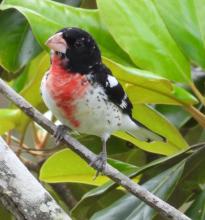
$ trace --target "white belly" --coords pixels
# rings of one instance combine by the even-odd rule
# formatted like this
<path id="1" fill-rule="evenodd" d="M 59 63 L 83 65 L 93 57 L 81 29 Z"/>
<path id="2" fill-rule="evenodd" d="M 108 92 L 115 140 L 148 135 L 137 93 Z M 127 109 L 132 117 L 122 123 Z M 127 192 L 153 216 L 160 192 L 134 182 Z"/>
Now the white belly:
<path id="1" fill-rule="evenodd" d="M 64 124 L 77 131 L 81 133 L 90 134 L 94 135 L 101 136 L 108 134 L 110 134 L 114 131 L 119 130 L 123 130 L 127 127 L 126 123 L 130 121 L 132 123 L 128 116 L 122 113 L 119 107 L 109 101 L 106 94 L 104 92 L 103 88 L 99 86 L 90 87 L 82 98 L 75 101 L 75 110 L 74 115 L 75 119 L 81 123 L 78 127 L 74 127 L 65 116 L 62 110 L 56 104 L 55 100 L 51 96 L 51 95 L 46 87 L 46 74 L 42 81 L 41 88 L 42 96 L 44 101 L 47 106 L 55 116 L 58 119 Z"/>

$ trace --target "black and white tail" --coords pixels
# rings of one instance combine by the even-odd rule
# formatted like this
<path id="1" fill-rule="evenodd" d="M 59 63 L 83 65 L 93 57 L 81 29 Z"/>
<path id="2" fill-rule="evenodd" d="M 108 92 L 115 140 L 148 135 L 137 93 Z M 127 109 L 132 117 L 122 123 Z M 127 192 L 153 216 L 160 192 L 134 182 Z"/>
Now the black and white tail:
<path id="1" fill-rule="evenodd" d="M 142 141 L 150 142 L 157 141 L 166 142 L 166 138 L 152 131 L 151 130 L 140 123 L 134 120 L 135 124 L 136 122 L 137 127 L 136 129 L 128 130 L 127 132 L 138 139 Z"/>

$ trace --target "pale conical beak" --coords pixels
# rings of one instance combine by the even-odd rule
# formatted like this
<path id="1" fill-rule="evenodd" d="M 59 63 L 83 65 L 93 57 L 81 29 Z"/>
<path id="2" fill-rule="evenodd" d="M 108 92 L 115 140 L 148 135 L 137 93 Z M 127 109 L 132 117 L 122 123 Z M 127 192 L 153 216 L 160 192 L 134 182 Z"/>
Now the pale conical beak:
<path id="1" fill-rule="evenodd" d="M 52 36 L 46 41 L 45 45 L 49 47 L 49 48 L 54 50 L 55 51 L 63 53 L 66 53 L 66 48 L 67 50 L 68 46 L 65 40 L 63 39 L 62 34 L 63 33 L 58 33 Z"/>

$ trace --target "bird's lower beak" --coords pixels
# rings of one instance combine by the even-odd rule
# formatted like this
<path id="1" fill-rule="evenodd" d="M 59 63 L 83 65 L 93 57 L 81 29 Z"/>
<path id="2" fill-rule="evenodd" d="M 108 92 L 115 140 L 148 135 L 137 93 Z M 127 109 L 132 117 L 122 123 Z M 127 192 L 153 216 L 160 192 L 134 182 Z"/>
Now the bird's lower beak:
<path id="1" fill-rule="evenodd" d="M 45 45 L 49 47 L 49 48 L 54 50 L 55 51 L 63 53 L 66 53 L 66 51 L 68 47 L 66 41 L 63 39 L 62 34 L 63 33 L 58 33 L 52 36 L 46 41 Z"/>

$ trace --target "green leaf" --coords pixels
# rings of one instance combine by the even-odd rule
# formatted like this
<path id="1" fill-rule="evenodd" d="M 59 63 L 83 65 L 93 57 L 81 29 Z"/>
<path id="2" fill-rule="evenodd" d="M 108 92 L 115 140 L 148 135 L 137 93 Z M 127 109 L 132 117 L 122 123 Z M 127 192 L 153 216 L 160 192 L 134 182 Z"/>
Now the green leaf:
<path id="1" fill-rule="evenodd" d="M 157 105 L 156 108 L 156 110 L 163 114 L 166 118 L 178 128 L 180 128 L 186 123 L 187 123 L 189 119 L 190 121 L 191 115 L 182 108 L 179 106 L 171 106 L 161 105 Z M 186 137 L 185 139 L 187 140 Z M 190 143 L 189 141 L 188 143 Z"/>
<path id="2" fill-rule="evenodd" d="M 123 220 L 127 219 L 132 220 L 143 220 L 152 219 L 156 213 L 151 207 L 147 205 L 142 201 L 131 194 L 127 194 L 115 202 L 110 206 L 104 209 L 99 211 L 93 215 L 90 219 L 93 220 L 109 219 L 116 220 Z M 182 174 L 184 166 L 184 160 L 182 162 L 167 170 L 146 182 L 147 183 L 141 185 L 157 196 L 166 201 L 170 195 L 173 191 L 176 185 Z"/>
<path id="3" fill-rule="evenodd" d="M 133 112 L 133 117 L 144 124 L 145 125 L 152 130 L 158 133 L 167 138 L 168 142 L 167 143 L 159 142 L 155 142 L 147 143 L 139 140 L 135 138 L 130 135 L 120 131 L 114 133 L 114 135 L 118 137 L 128 141 L 140 148 L 147 151 L 164 155 L 170 155 L 175 153 L 187 147 L 188 146 L 185 140 L 181 135 L 177 129 L 159 113 L 145 105 L 134 105 Z"/>
<path id="4" fill-rule="evenodd" d="M 150 0 L 140 0 L 136 1 L 130 0 L 123 1 L 113 0 L 114 1 L 106 0 L 98 0 L 98 5 L 101 17 L 106 26 L 118 44 L 123 50 L 127 52 L 134 63 L 143 69 L 149 70 L 166 78 L 181 82 L 190 82 L 191 78 L 190 73 L 190 67 L 188 62 L 170 35 L 157 10 Z"/>
<path id="5" fill-rule="evenodd" d="M 12 72 L 16 72 L 24 66 L 31 59 L 37 54 L 39 53 L 41 49 L 36 41 L 33 36 L 30 28 L 28 23 L 22 15 L 16 11 L 12 10 L 8 10 L 6 11 L 0 11 L 0 28 L 1 32 L 0 37 L 0 65 L 8 71 Z"/>
<path id="6" fill-rule="evenodd" d="M 92 168 L 82 159 L 76 154 L 70 150 L 69 149 L 65 149 L 58 152 L 53 155 L 45 162 L 41 168 L 40 173 L 40 179 L 43 181 L 51 183 L 62 182 L 76 182 L 88 184 L 93 185 L 100 185 L 108 181 L 108 178 L 104 176 L 100 176 L 95 180 L 93 180 L 94 174 L 95 176 L 96 171 Z M 121 171 L 125 171 L 127 172 L 137 168 L 136 167 L 136 166 L 126 163 L 115 160 L 110 159 L 109 162 L 111 162 L 113 166 L 120 170 Z"/>
<path id="7" fill-rule="evenodd" d="M 28 84 L 28 69 L 29 65 L 30 64 L 26 65 L 24 69 L 21 72 L 19 76 L 18 74 L 18 77 L 13 80 L 12 84 L 12 88 L 17 92 L 19 93 L 26 85 L 27 82 Z"/>
<path id="8" fill-rule="evenodd" d="M 0 219 L 13 220 L 13 216 L 12 215 L 3 205 L 4 204 L 0 204 Z"/>
<path id="9" fill-rule="evenodd" d="M 193 61 L 197 64 L 205 68 L 205 21 L 204 23 L 205 17 L 205 0 L 174 0 L 170 1 L 158 0 L 153 0 L 159 11 L 169 31 L 173 37 L 185 54 L 187 56 Z M 169 11 L 169 13 L 166 12 Z"/>
<path id="10" fill-rule="evenodd" d="M 108 178 L 104 176 L 100 176 L 96 180 L 92 180 L 95 174 L 95 170 L 90 167 L 87 163 L 76 154 L 72 152 L 72 151 L 68 149 L 64 149 L 54 154 L 45 162 L 41 168 L 40 173 L 40 177 L 39 177 L 41 181 L 52 183 L 63 182 L 75 182 L 88 184 L 93 185 L 99 185 L 107 181 L 109 179 Z"/>
<path id="11" fill-rule="evenodd" d="M 198 124 L 196 124 L 196 125 L 190 128 L 189 129 L 187 133 L 185 134 L 185 138 L 189 144 L 193 144 L 198 143 L 205 142 L 205 129 Z"/>
<path id="12" fill-rule="evenodd" d="M 77 204 L 71 211 L 71 213 L 72 219 L 81 220 L 89 220 L 92 215 L 97 211 L 105 208 L 113 203 L 118 199 L 124 195 L 124 191 L 120 190 L 114 190 L 106 194 L 100 199 L 92 198 L 88 200 L 84 200 L 83 202 L 77 203 Z"/>
<path id="13" fill-rule="evenodd" d="M 122 152 L 118 152 L 111 155 L 110 156 L 111 158 L 122 161 L 126 163 L 132 164 L 138 167 L 141 166 L 145 165 L 145 164 L 147 161 L 147 153 L 142 150 L 138 148 L 132 147 L 134 148 L 129 149 L 127 145 L 126 146 L 126 151 Z M 116 138 L 122 142 L 124 141 L 122 140 L 121 140 L 118 138 Z M 111 136 L 111 139 L 114 137 L 115 136 Z M 116 149 L 116 145 L 112 147 L 115 147 Z M 108 141 L 109 143 L 110 141 L 110 140 Z M 109 146 L 106 147 L 109 148 Z M 118 149 L 118 144 L 117 147 Z"/>
<path id="14" fill-rule="evenodd" d="M 203 185 L 205 182 L 205 171 L 204 173 L 205 162 L 204 157 L 205 159 L 205 149 L 203 145 L 201 145 L 203 146 L 196 151 L 191 154 L 186 160 L 186 165 L 185 163 L 184 171 L 182 177 L 179 182 L 178 186 L 176 188 L 174 193 L 171 197 L 170 199 L 170 203 L 174 203 L 176 207 L 179 207 L 190 199 L 199 189 L 199 185 Z"/>
<path id="15" fill-rule="evenodd" d="M 43 102 L 40 94 L 40 86 L 42 78 L 46 72 L 48 70 L 50 61 L 49 60 L 49 55 L 45 52 L 43 52 L 34 58 L 30 64 L 27 69 L 28 75 L 27 84 L 24 88 L 20 93 L 22 96 L 34 106 L 36 107 Z"/>
<path id="16" fill-rule="evenodd" d="M 201 36 L 203 40 L 203 45 L 205 45 L 205 21 L 204 17 L 205 13 L 205 7 L 204 0 L 194 0 L 195 8 L 196 8 L 197 18 L 198 22 L 201 35 Z"/>
<path id="17" fill-rule="evenodd" d="M 18 119 L 19 119 L 21 115 L 21 111 L 18 109 L 0 109 L 0 135 L 1 135 L 10 130 L 14 128 L 18 123 Z"/>
<path id="18" fill-rule="evenodd" d="M 106 58 L 104 58 L 103 61 L 112 71 L 115 76 L 120 80 L 127 93 L 129 97 L 133 103 L 146 103 L 169 104 L 179 105 L 188 104 L 197 104 L 197 99 L 192 95 L 185 90 L 172 84 L 171 81 L 156 75 L 148 71 L 138 69 L 124 66 Z"/>
<path id="19" fill-rule="evenodd" d="M 189 216 L 192 220 L 204 220 L 205 218 L 205 190 L 203 191 L 199 194 L 197 195 L 199 196 L 195 197 L 195 200 L 191 206 L 187 211 L 186 213 L 188 217 Z"/>
<path id="20" fill-rule="evenodd" d="M 127 55 L 115 42 L 112 37 L 101 22 L 99 15 L 98 10 L 91 10 L 79 8 L 75 8 L 70 6 L 61 4 L 53 1 L 45 0 L 44 1 L 32 0 L 26 1 L 28 0 L 4 0 L 0 8 L 2 10 L 10 8 L 14 8 L 21 12 L 26 18 L 31 26 L 34 35 L 41 46 L 45 48 L 44 44 L 47 39 L 57 31 L 62 28 L 67 27 L 71 27 L 73 26 L 82 28 L 90 32 L 100 45 L 103 55 L 105 56 L 121 62 L 121 63 L 132 64 L 129 57 Z"/>

